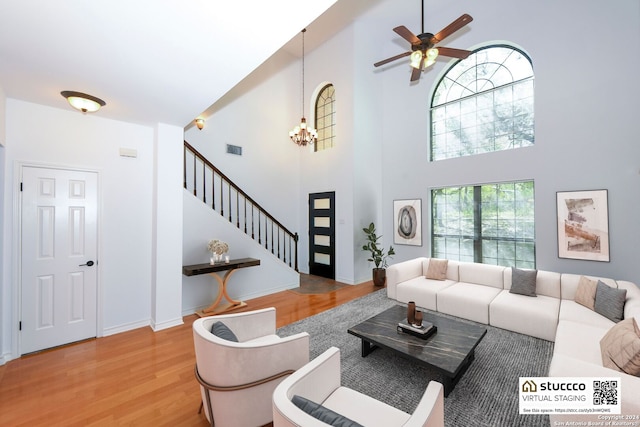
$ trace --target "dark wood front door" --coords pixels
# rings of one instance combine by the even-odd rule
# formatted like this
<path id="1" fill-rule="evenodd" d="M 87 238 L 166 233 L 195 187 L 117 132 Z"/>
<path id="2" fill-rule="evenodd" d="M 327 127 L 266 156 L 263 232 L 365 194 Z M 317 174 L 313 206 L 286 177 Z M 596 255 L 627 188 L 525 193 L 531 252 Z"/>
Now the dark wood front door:
<path id="1" fill-rule="evenodd" d="M 309 270 L 310 274 L 324 277 L 335 280 L 335 192 L 325 192 L 323 193 L 314 193 L 309 195 Z"/>

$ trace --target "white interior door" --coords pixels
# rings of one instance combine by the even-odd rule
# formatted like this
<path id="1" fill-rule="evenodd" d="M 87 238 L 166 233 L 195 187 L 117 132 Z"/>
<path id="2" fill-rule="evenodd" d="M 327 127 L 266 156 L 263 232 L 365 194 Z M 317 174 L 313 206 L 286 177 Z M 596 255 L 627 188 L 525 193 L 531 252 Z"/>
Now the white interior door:
<path id="1" fill-rule="evenodd" d="M 21 255 L 21 335 L 20 353 L 24 354 L 96 336 L 97 322 L 97 173 L 48 168 L 22 167 Z"/>

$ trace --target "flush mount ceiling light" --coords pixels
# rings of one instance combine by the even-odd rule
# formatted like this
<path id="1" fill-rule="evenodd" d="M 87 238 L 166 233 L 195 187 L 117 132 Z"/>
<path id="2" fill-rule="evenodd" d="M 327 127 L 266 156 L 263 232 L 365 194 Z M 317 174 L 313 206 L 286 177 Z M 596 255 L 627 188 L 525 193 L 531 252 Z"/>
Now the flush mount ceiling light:
<path id="1" fill-rule="evenodd" d="M 101 107 L 106 105 L 106 102 L 99 98 L 84 93 L 73 91 L 62 91 L 61 95 L 66 98 L 70 105 L 80 111 L 84 113 L 90 112 L 94 112 L 100 109 Z"/>

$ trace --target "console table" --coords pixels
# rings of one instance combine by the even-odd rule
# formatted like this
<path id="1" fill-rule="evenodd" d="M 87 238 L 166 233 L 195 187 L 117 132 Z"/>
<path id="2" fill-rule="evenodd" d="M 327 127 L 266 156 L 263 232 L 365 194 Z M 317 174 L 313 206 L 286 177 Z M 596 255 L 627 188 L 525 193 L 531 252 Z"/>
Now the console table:
<path id="1" fill-rule="evenodd" d="M 241 268 L 256 266 L 260 265 L 260 260 L 252 258 L 242 258 L 240 259 L 233 259 L 228 262 L 217 262 L 213 264 L 208 263 L 183 266 L 183 274 L 186 276 L 192 276 L 206 274 L 210 274 L 216 279 L 219 284 L 217 297 L 213 303 L 208 307 L 200 311 L 195 312 L 198 316 L 203 317 L 214 315 L 244 307 L 248 304 L 244 302 L 230 298 L 227 292 L 227 288 L 228 280 L 234 272 Z M 229 303 L 220 305 L 223 295 Z M 227 271 L 222 277 L 217 273 Z"/>

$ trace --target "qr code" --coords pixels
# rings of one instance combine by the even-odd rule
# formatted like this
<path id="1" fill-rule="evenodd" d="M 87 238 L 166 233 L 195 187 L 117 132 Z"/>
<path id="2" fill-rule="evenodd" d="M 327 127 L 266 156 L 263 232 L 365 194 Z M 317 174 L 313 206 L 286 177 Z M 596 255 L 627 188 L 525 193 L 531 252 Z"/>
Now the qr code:
<path id="1" fill-rule="evenodd" d="M 617 405 L 618 401 L 618 381 L 613 380 L 611 381 L 594 381 L 593 384 L 594 391 L 593 394 L 593 405 Z"/>

